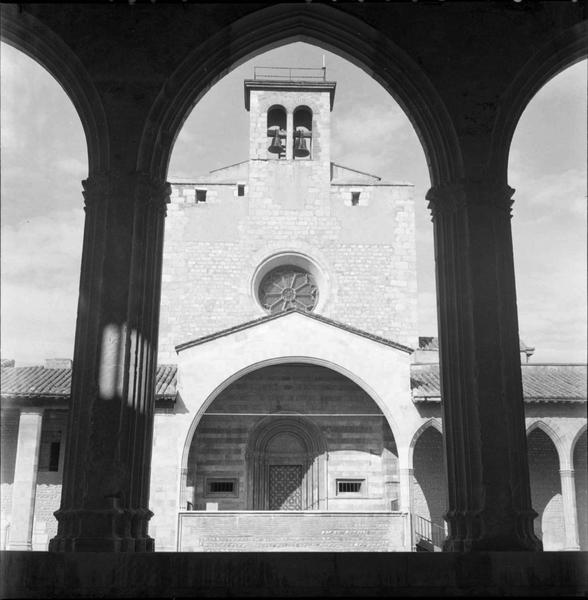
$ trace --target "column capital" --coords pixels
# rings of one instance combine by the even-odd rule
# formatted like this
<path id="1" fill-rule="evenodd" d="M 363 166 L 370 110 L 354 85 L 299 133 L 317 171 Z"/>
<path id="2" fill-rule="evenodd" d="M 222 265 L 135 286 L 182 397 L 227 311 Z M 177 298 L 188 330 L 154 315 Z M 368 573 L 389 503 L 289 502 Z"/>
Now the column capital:
<path id="1" fill-rule="evenodd" d="M 137 172 L 126 174 L 114 171 L 96 173 L 82 181 L 84 199 L 86 207 L 102 202 L 107 198 L 124 197 L 149 204 L 160 210 L 165 211 L 170 199 L 171 187 L 168 182 L 154 178 L 143 172 Z"/>
<path id="2" fill-rule="evenodd" d="M 433 218 L 440 214 L 457 212 L 470 207 L 484 207 L 504 212 L 510 216 L 514 200 L 512 199 L 515 189 L 507 185 L 503 185 L 492 182 L 476 180 L 465 180 L 458 182 L 453 182 L 432 186 L 426 194 L 426 199 Z"/>

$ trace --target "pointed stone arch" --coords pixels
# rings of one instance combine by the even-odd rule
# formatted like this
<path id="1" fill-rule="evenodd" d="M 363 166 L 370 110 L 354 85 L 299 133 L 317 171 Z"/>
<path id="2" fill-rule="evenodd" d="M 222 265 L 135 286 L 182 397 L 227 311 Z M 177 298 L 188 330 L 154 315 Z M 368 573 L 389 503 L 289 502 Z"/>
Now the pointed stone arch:
<path id="1" fill-rule="evenodd" d="M 563 468 L 566 463 L 566 454 L 563 441 L 562 436 L 557 433 L 554 428 L 549 425 L 542 420 L 536 420 L 527 427 L 526 433 L 527 439 L 534 430 L 538 429 L 544 432 L 553 444 L 558 456 L 559 464 L 559 468 Z"/>
<path id="2" fill-rule="evenodd" d="M 571 448 L 572 458 L 577 444 L 582 435 L 586 433 L 587 429 L 588 428 L 586 423 L 584 423 L 578 430 L 572 439 L 570 446 Z"/>
<path id="3" fill-rule="evenodd" d="M 562 491 L 560 473 L 562 468 L 563 446 L 561 437 L 547 424 L 541 420 L 536 420 L 527 429 L 527 440 L 531 494 L 533 507 L 537 513 L 537 517 L 534 522 L 535 533 L 542 541 L 545 550 L 562 550 L 565 543 Z M 542 436 L 531 439 L 534 432 L 541 432 Z"/>
<path id="4" fill-rule="evenodd" d="M 441 435 L 443 434 L 442 425 L 441 419 L 433 417 L 431 417 L 417 429 L 412 437 L 409 447 L 409 454 L 408 458 L 409 462 L 409 465 L 413 465 L 414 448 L 420 437 L 423 433 L 431 427 L 437 430 Z"/>
<path id="5" fill-rule="evenodd" d="M 193 107 L 206 91 L 232 69 L 259 53 L 296 41 L 312 43 L 336 53 L 361 68 L 385 88 L 401 106 L 417 132 L 426 156 L 432 185 L 458 179 L 462 174 L 462 157 L 454 126 L 442 99 L 424 72 L 408 54 L 364 21 L 339 9 L 327 5 L 307 4 L 279 4 L 258 10 L 236 21 L 210 38 L 190 53 L 163 86 L 151 109 L 142 137 L 137 168 L 165 178 L 175 138 Z"/>
<path id="6" fill-rule="evenodd" d="M 19 10 L 17 5 L 3 5 L 0 23 L 0 32 L 1 40 L 20 50 L 46 69 L 63 89 L 74 106 L 83 126 L 88 152 L 88 173 L 90 177 L 107 169 L 109 158 L 109 149 L 108 126 L 103 104 L 92 80 L 78 57 L 61 38 L 31 14 Z"/>
<path id="7" fill-rule="evenodd" d="M 507 183 L 506 178 L 510 148 L 513 136 L 520 118 L 530 101 L 540 89 L 559 73 L 588 56 L 588 22 L 584 21 L 549 39 L 528 61 L 513 80 L 501 99 L 499 109 L 493 130 L 488 172 L 503 184 Z"/>
<path id="8" fill-rule="evenodd" d="M 412 438 L 409 450 L 409 463 L 412 468 L 412 509 L 414 514 L 432 522 L 438 527 L 444 528 L 443 516 L 447 508 L 446 487 L 446 480 L 444 472 L 442 427 L 440 418 L 431 418 L 420 426 Z M 424 446 L 418 443 L 423 442 Z"/>

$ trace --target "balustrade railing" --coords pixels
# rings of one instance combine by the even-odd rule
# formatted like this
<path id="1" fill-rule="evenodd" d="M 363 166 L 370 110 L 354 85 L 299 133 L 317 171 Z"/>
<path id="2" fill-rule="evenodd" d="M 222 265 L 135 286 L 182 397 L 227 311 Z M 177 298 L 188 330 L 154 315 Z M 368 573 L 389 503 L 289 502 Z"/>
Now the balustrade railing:
<path id="1" fill-rule="evenodd" d="M 326 67 L 313 68 L 293 67 L 264 67 L 256 66 L 254 69 L 254 80 L 260 80 L 277 79 L 291 81 L 304 81 L 313 80 L 326 81 Z"/>
<path id="2" fill-rule="evenodd" d="M 432 551 L 436 549 L 441 551 L 446 535 L 444 528 L 419 515 L 412 515 L 414 538 L 414 548 Z"/>

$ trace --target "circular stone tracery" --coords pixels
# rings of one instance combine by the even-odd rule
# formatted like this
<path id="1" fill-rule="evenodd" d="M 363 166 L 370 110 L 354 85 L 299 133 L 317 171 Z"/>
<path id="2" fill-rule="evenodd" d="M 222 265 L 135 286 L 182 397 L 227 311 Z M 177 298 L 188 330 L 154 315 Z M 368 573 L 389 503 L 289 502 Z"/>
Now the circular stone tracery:
<path id="1" fill-rule="evenodd" d="M 263 307 L 273 314 L 279 312 L 296 308 L 305 311 L 313 311 L 318 299 L 318 288 L 313 275 L 304 269 L 291 265 L 285 265 L 273 269 L 263 278 L 259 287 L 259 299 Z"/>

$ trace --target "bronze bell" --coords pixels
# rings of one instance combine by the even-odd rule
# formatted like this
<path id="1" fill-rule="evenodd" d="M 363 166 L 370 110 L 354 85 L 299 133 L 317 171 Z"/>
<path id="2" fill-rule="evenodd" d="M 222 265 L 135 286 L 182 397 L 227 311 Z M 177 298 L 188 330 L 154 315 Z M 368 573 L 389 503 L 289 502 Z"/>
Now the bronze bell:
<path id="1" fill-rule="evenodd" d="M 276 129 L 273 139 L 269 147 L 268 148 L 269 153 L 281 154 L 284 150 L 283 146 L 282 146 L 279 134 L 279 129 Z"/>
<path id="2" fill-rule="evenodd" d="M 306 139 L 299 133 L 295 141 L 294 146 L 294 157 L 305 157 L 309 156 L 310 152 L 309 151 L 306 143 Z"/>

